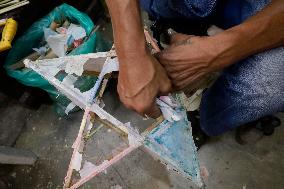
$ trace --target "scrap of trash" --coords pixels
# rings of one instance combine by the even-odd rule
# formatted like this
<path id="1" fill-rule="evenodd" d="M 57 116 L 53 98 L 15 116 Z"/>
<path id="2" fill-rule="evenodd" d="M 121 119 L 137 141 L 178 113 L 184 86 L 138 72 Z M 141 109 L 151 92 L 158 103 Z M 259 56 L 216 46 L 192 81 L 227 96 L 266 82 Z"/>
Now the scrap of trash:
<path id="1" fill-rule="evenodd" d="M 71 101 L 59 92 L 41 76 L 31 69 L 25 67 L 24 60 L 39 61 L 67 57 L 75 55 L 81 55 L 98 51 L 109 50 L 111 46 L 107 42 L 98 32 L 99 25 L 95 25 L 92 20 L 92 19 L 82 12 L 69 5 L 64 3 L 54 9 L 49 13 L 32 24 L 25 33 L 14 41 L 13 46 L 6 59 L 4 66 L 8 75 L 14 78 L 19 82 L 27 86 L 39 88 L 46 91 L 54 103 L 56 113 L 61 116 L 65 116 L 65 110 Z M 64 79 L 63 78 L 68 74 L 72 73 L 77 74 L 66 78 L 67 82 L 77 81 L 73 84 L 81 91 L 84 92 L 89 90 L 97 80 L 99 66 L 88 69 L 83 73 L 83 68 L 79 66 L 85 63 L 83 60 L 79 65 L 78 61 L 70 61 L 71 63 L 66 65 L 69 68 L 64 70 L 67 72 L 61 72 L 55 77 Z M 46 69 L 57 70 L 56 63 L 47 66 Z M 86 66 L 90 65 L 88 62 Z"/>
<path id="2" fill-rule="evenodd" d="M 44 28 L 44 38 L 40 44 L 40 46 L 36 48 L 33 48 L 34 52 L 35 50 L 41 58 L 45 57 L 48 53 L 48 58 L 62 57 L 65 56 L 73 50 L 82 44 L 87 35 L 86 36 L 86 32 L 84 28 L 78 25 L 72 23 L 66 19 L 65 21 L 53 21 L 48 28 Z M 52 55 L 54 57 L 49 57 Z"/>
<path id="3" fill-rule="evenodd" d="M 28 59 L 33 61 L 45 59 L 50 59 L 54 58 L 63 57 L 67 55 L 82 44 L 88 39 L 85 29 L 79 25 L 72 23 L 67 19 L 60 21 L 53 21 L 48 28 L 43 28 L 44 36 L 39 43 L 38 46 L 34 47 L 33 48 L 34 53 L 33 53 L 26 57 L 22 60 L 10 66 L 11 69 L 16 70 L 25 68 L 23 63 L 24 59 Z"/>

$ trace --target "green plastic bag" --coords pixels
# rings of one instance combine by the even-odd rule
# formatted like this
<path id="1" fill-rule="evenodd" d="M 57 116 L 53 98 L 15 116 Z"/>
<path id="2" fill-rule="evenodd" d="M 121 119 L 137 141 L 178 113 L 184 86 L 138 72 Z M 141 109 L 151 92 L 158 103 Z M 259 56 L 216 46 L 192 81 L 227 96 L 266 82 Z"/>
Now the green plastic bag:
<path id="1" fill-rule="evenodd" d="M 36 22 L 19 38 L 13 43 L 13 47 L 10 51 L 5 62 L 4 66 L 6 70 L 8 75 L 16 79 L 21 83 L 28 86 L 34 87 L 38 87 L 48 92 L 51 97 L 56 103 L 56 112 L 62 116 L 67 106 L 70 102 L 67 98 L 58 93 L 58 91 L 37 73 L 30 69 L 16 70 L 10 69 L 10 66 L 19 61 L 33 52 L 32 48 L 37 47 L 43 39 L 44 34 L 43 29 L 49 27 L 53 20 L 63 20 L 67 18 L 72 23 L 78 24 L 84 28 L 88 37 L 87 41 L 86 41 L 67 55 L 75 55 L 84 54 L 101 51 L 105 51 L 109 49 L 110 45 L 101 38 L 98 32 L 92 33 L 92 31 L 94 28 L 94 24 L 90 18 L 85 14 L 79 11 L 73 7 L 66 4 L 62 4 L 61 6 L 57 7 L 51 12 L 47 15 Z M 77 84 L 78 88 L 83 92 L 89 89 L 94 83 L 97 77 L 86 76 L 82 76 L 79 80 Z"/>

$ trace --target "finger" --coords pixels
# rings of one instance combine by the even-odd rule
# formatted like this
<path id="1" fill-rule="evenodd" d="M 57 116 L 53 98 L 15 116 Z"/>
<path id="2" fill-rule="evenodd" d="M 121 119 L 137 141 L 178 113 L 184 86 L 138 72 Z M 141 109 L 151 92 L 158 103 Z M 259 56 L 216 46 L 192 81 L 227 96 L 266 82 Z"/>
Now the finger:
<path id="1" fill-rule="evenodd" d="M 152 55 L 156 58 L 157 61 L 163 65 L 161 61 L 163 56 L 163 51 L 159 52 Z"/>
<path id="2" fill-rule="evenodd" d="M 185 72 L 178 72 L 180 73 L 175 72 L 174 74 L 170 74 L 170 78 L 175 82 L 179 82 L 191 76 L 191 73 Z"/>
<path id="3" fill-rule="evenodd" d="M 168 72 L 171 79 L 177 81 L 182 81 L 186 79 L 187 78 L 191 77 L 195 77 L 196 75 L 200 76 L 198 75 L 202 75 L 203 71 L 202 73 L 202 70 L 188 69 L 182 69 L 184 70 L 173 72 Z"/>
<path id="4" fill-rule="evenodd" d="M 194 75 L 191 77 L 189 77 L 181 81 L 173 81 L 174 85 L 175 85 L 175 89 L 181 90 L 187 87 L 187 86 L 192 84 L 193 83 L 199 81 L 197 80 L 201 78 L 203 74 L 199 73 L 200 74 Z"/>
<path id="5" fill-rule="evenodd" d="M 127 109 L 134 110 L 134 109 L 130 104 L 127 97 L 126 99 L 124 95 L 119 93 L 119 99 L 121 103 L 122 101 L 122 103 Z"/>
<path id="6" fill-rule="evenodd" d="M 180 61 L 176 62 L 176 65 L 175 65 L 168 63 L 166 64 L 165 68 L 170 75 L 178 75 L 182 73 L 186 73 L 189 72 L 194 73 L 194 74 L 199 72 L 203 70 L 204 68 L 202 66 L 198 65 L 196 65 L 200 63 L 196 63 L 192 64 L 191 62 L 186 62 Z"/>
<path id="7" fill-rule="evenodd" d="M 156 57 L 160 64 L 164 66 L 164 67 L 167 66 L 176 66 L 176 62 L 179 60 L 175 60 L 178 58 L 175 57 L 175 53 L 173 52 L 166 52 L 166 49 L 164 52 L 157 54 L 156 53 Z"/>
<path id="8" fill-rule="evenodd" d="M 137 96 L 133 98 L 129 98 L 124 96 L 123 94 L 119 96 L 120 99 L 124 106 L 129 109 L 135 111 L 139 114 L 144 117 L 149 116 L 147 117 L 155 118 L 159 117 L 161 114 L 160 110 L 156 104 L 156 97 L 151 98 L 153 99 L 145 98 L 145 96 L 141 94 L 143 93 L 143 92 Z"/>
<path id="9" fill-rule="evenodd" d="M 155 56 L 159 63 L 164 67 L 168 66 L 172 63 L 169 61 L 168 61 L 164 58 L 165 54 L 162 52 L 160 53 L 155 54 Z"/>
<path id="10" fill-rule="evenodd" d="M 189 35 L 178 33 L 174 33 L 176 34 L 171 35 L 170 42 L 171 46 L 173 44 L 180 43 L 192 37 L 193 37 L 193 35 Z"/>
<path id="11" fill-rule="evenodd" d="M 145 111 L 143 116 L 147 115 L 147 116 L 155 119 L 159 117 L 162 114 L 159 107 L 158 106 L 155 101 L 154 101 L 150 107 L 150 108 Z"/>
<path id="12" fill-rule="evenodd" d="M 171 65 L 173 64 L 166 63 L 168 64 L 164 64 L 166 65 L 164 66 L 168 74 L 171 76 L 179 75 L 181 73 L 185 72 L 189 69 L 188 66 L 189 65 L 180 65 L 178 62 L 176 66 Z"/>
<path id="13" fill-rule="evenodd" d="M 168 48 L 159 53 L 155 54 L 155 56 L 160 63 L 164 65 L 165 64 L 173 65 L 174 67 L 175 63 L 175 62 L 180 61 L 181 56 L 181 52 L 184 51 L 184 47 L 180 46 L 172 46 Z"/>
<path id="14" fill-rule="evenodd" d="M 172 89 L 172 84 L 169 78 L 164 79 L 166 80 L 161 81 L 159 92 L 158 94 L 159 96 L 168 95 L 169 93 Z"/>

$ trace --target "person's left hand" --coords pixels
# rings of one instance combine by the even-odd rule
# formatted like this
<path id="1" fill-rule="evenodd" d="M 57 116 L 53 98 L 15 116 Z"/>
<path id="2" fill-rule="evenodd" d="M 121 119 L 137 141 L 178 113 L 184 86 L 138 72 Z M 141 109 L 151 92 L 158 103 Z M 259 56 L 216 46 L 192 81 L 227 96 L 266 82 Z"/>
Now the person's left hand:
<path id="1" fill-rule="evenodd" d="M 223 41 L 218 41 L 213 37 L 203 37 L 180 34 L 174 34 L 172 37 L 171 44 L 168 48 L 157 54 L 157 57 L 159 61 L 165 68 L 169 76 L 172 81 L 173 86 L 175 90 L 180 90 L 194 83 L 199 81 L 202 77 L 211 72 L 219 70 L 225 67 L 230 61 L 230 57 L 223 57 L 224 48 L 223 47 L 227 45 L 221 42 Z"/>

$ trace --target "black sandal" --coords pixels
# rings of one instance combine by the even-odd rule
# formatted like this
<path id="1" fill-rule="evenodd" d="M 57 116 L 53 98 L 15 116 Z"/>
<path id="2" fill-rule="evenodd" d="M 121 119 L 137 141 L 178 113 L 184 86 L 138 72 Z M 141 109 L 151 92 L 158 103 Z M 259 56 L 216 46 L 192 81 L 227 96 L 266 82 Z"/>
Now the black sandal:
<path id="1" fill-rule="evenodd" d="M 252 122 L 249 123 L 239 127 L 236 130 L 235 138 L 236 142 L 242 145 L 247 144 L 248 142 L 248 141 L 244 139 L 244 135 L 254 130 L 255 132 L 256 130 L 258 131 L 257 136 L 254 141 L 260 140 L 263 136 L 269 136 L 273 134 L 275 130 L 275 128 L 280 126 L 281 124 L 281 123 L 280 119 L 274 116 L 266 116 L 256 121 Z"/>
<path id="2" fill-rule="evenodd" d="M 258 128 L 256 129 L 258 129 L 263 132 L 263 133 L 265 136 L 269 136 L 273 134 L 276 127 L 279 127 L 281 124 L 281 120 L 278 118 L 274 116 L 267 116 L 265 117 L 260 119 L 261 123 L 260 127 Z"/>

